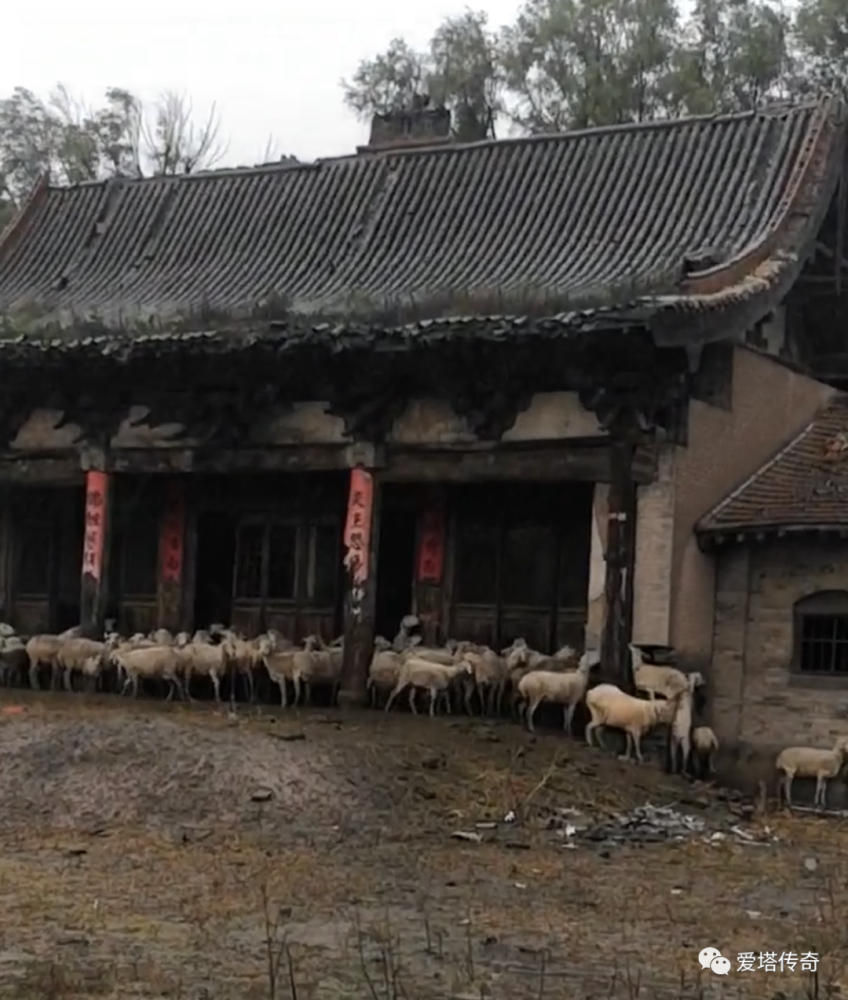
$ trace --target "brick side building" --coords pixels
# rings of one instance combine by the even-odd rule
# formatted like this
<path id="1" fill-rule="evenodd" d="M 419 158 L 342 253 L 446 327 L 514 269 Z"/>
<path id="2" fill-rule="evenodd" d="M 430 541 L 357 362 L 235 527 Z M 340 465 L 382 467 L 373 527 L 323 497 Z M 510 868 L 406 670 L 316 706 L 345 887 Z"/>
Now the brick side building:
<path id="1" fill-rule="evenodd" d="M 848 396 L 838 393 L 751 476 L 714 507 L 696 525 L 703 556 L 716 562 L 716 590 L 712 671 L 713 725 L 724 744 L 768 752 L 792 742 L 825 747 L 848 728 Z"/>

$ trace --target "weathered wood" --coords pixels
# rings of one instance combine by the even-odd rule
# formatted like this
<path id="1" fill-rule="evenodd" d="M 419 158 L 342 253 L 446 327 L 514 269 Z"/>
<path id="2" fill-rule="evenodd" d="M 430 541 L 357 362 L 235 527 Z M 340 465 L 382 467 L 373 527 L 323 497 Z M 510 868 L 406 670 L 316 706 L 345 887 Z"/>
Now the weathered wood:
<path id="1" fill-rule="evenodd" d="M 602 656 L 601 669 L 605 679 L 627 690 L 632 689 L 629 650 L 633 609 L 633 578 L 635 555 L 636 492 L 632 474 L 632 463 L 635 446 L 630 440 L 617 440 L 612 449 L 612 475 L 610 484 L 607 541 L 606 551 L 605 600 L 606 618 L 604 624 L 601 652 Z"/>
<path id="2" fill-rule="evenodd" d="M 376 592 L 376 578 L 381 502 L 379 483 L 371 471 L 359 468 L 351 470 L 351 478 L 344 541 L 345 548 L 346 590 L 344 605 L 345 624 L 344 633 L 344 658 L 339 698 L 349 704 L 356 704 L 365 702 L 368 672 L 373 651 Z"/>
<path id="3" fill-rule="evenodd" d="M 456 449 L 423 449 L 398 452 L 390 449 L 387 466 L 380 478 L 387 482 L 451 483 L 505 480 L 551 482 L 564 480 L 609 481 L 610 471 L 609 449 L 607 443 L 595 446 L 576 446 L 536 448 L 531 450 L 498 448 Z"/>
<path id="4" fill-rule="evenodd" d="M 81 467 L 78 452 L 61 456 L 25 455 L 0 457 L 0 483 L 35 486 L 43 484 L 58 485 L 82 485 L 85 481 L 85 474 Z"/>
<path id="5" fill-rule="evenodd" d="M 160 525 L 158 572 L 158 618 L 160 626 L 175 631 L 181 630 L 183 618 L 186 559 L 185 555 L 187 506 L 185 481 L 176 478 L 165 486 Z"/>
<path id="6" fill-rule="evenodd" d="M 93 634 L 102 633 L 108 600 L 109 560 L 111 545 L 111 510 L 113 489 L 109 474 L 98 471 L 89 471 L 86 478 L 85 529 L 81 578 L 81 626 Z"/>

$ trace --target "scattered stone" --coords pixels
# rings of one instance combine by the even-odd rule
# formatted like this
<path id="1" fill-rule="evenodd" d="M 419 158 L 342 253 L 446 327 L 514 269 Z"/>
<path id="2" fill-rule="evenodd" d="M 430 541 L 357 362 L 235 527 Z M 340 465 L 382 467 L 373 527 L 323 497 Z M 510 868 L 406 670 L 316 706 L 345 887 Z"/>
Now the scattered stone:
<path id="1" fill-rule="evenodd" d="M 272 738 L 282 741 L 288 742 L 301 741 L 306 739 L 306 734 L 302 731 L 296 731 L 292 732 L 270 733 L 268 735 Z"/>
<path id="2" fill-rule="evenodd" d="M 508 849 L 519 850 L 529 850 L 532 845 L 528 842 L 511 840 L 504 843 L 504 847 Z"/>
<path id="3" fill-rule="evenodd" d="M 497 828 L 497 824 L 494 822 L 479 822 L 474 824 L 477 830 L 494 830 Z"/>
<path id="4" fill-rule="evenodd" d="M 79 857 L 87 854 L 89 850 L 85 847 L 80 845 L 74 845 L 66 849 L 66 855 L 70 857 Z"/>
<path id="5" fill-rule="evenodd" d="M 812 857 L 809 857 L 804 860 L 804 866 L 807 871 L 812 872 L 816 871 L 818 867 L 818 862 L 816 858 Z"/>
<path id="6" fill-rule="evenodd" d="M 441 755 L 433 754 L 421 758 L 420 767 L 430 770 L 436 770 L 444 766 L 445 761 Z"/>
<path id="7" fill-rule="evenodd" d="M 482 834 L 472 831 L 455 831 L 451 833 L 450 838 L 478 843 L 482 842 L 483 838 Z"/>
<path id="8" fill-rule="evenodd" d="M 273 793 L 270 789 L 264 788 L 260 788 L 251 793 L 251 801 L 258 803 L 264 803 L 270 801 L 273 797 Z"/>

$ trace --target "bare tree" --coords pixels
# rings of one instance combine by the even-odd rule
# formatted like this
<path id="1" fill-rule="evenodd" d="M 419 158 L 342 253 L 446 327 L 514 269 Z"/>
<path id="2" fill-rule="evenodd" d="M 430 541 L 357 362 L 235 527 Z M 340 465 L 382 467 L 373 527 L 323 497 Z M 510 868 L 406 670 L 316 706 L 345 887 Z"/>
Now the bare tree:
<path id="1" fill-rule="evenodd" d="M 227 152 L 228 145 L 220 140 L 220 120 L 217 110 L 217 105 L 213 104 L 204 125 L 198 126 L 194 120 L 192 102 L 187 96 L 167 89 L 160 96 L 154 105 L 152 119 L 142 118 L 141 133 L 143 156 L 152 164 L 152 173 L 159 175 L 188 174 L 215 166 Z"/>

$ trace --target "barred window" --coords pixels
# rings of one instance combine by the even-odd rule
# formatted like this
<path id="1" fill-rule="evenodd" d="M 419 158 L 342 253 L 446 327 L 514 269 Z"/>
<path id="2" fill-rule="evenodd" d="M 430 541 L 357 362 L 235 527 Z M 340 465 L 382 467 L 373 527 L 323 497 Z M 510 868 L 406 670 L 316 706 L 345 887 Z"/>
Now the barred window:
<path id="1" fill-rule="evenodd" d="M 848 676 L 848 591 L 821 591 L 797 601 L 794 608 L 795 646 L 795 668 L 805 675 Z"/>

